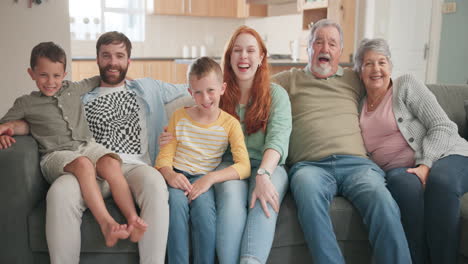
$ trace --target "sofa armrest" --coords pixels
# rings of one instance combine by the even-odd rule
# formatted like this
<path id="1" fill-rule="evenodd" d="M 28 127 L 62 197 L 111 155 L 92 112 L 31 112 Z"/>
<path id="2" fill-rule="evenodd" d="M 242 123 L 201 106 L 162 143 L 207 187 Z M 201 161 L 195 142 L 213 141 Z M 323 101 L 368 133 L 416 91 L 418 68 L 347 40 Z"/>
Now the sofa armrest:
<path id="1" fill-rule="evenodd" d="M 0 233 L 5 237 L 0 240 L 0 263 L 33 263 L 32 254 L 29 246 L 27 218 L 33 208 L 41 201 L 45 199 L 48 185 L 42 176 L 39 166 L 39 156 L 37 142 L 30 136 L 16 136 L 16 143 L 7 149 L 0 150 L 0 199 L 2 202 L 2 210 L 4 213 L 0 220 Z"/>

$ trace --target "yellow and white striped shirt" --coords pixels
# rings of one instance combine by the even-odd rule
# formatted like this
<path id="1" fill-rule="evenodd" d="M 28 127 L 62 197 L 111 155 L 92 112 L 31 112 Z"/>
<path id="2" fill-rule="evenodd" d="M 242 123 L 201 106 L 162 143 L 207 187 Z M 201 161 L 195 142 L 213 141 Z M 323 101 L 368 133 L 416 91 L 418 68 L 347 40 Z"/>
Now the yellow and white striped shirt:
<path id="1" fill-rule="evenodd" d="M 205 174 L 214 170 L 221 163 L 222 156 L 230 143 L 234 161 L 232 166 L 238 173 L 241 179 L 247 178 L 250 174 L 250 163 L 247 150 L 245 144 L 243 133 L 239 121 L 222 110 L 217 120 L 210 124 L 201 124 L 191 119 L 184 108 L 174 112 L 168 125 L 168 132 L 175 134 L 175 139 L 161 149 L 156 161 L 156 167 L 157 169 L 167 166 L 173 167 L 187 172 L 194 175 L 199 174 Z"/>

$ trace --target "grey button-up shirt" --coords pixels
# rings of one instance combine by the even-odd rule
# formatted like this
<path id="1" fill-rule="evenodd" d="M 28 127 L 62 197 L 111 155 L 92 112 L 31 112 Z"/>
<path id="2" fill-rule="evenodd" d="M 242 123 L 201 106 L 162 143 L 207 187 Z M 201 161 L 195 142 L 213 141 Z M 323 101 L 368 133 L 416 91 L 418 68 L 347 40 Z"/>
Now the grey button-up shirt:
<path id="1" fill-rule="evenodd" d="M 39 151 L 43 154 L 59 150 L 75 150 L 81 144 L 92 139 L 92 135 L 88 127 L 83 106 L 81 100 L 81 96 L 96 87 L 100 85 L 100 78 L 97 76 L 77 82 L 63 81 L 63 87 L 53 96 L 45 96 L 39 91 L 35 91 L 30 94 L 19 97 L 15 102 L 13 106 L 1 120 L 0 123 L 22 119 L 26 121 L 30 127 L 30 132 L 39 144 Z"/>

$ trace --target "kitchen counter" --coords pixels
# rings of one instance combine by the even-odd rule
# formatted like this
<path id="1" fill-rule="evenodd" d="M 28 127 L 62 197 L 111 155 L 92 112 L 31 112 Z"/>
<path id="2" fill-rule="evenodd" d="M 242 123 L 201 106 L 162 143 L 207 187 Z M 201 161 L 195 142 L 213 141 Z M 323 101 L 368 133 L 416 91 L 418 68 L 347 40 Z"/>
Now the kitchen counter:
<path id="1" fill-rule="evenodd" d="M 133 61 L 173 61 L 178 64 L 188 64 L 192 63 L 194 59 L 189 58 L 173 57 L 135 57 L 130 59 Z M 293 61 L 290 59 L 269 59 L 268 61 L 270 65 L 277 66 L 303 67 L 307 65 L 307 61 Z M 97 59 L 94 57 L 73 57 L 71 61 L 94 61 Z M 222 59 L 219 57 L 211 57 L 219 63 Z"/>

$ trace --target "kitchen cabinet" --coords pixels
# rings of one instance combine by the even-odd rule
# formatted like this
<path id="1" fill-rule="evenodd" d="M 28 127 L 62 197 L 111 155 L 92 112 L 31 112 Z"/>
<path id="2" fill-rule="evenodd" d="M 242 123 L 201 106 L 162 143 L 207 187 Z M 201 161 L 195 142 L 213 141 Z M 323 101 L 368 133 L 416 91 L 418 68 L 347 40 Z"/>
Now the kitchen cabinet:
<path id="1" fill-rule="evenodd" d="M 72 61 L 72 81 L 77 81 L 94 76 L 99 74 L 99 70 L 97 65 L 96 60 L 91 60 L 87 61 L 83 61 L 75 62 L 77 61 Z"/>
<path id="2" fill-rule="evenodd" d="M 305 30 L 309 29 L 311 23 L 317 22 L 319 20 L 325 18 L 331 19 L 340 24 L 343 30 L 343 53 L 340 59 L 340 62 L 352 62 L 352 58 L 354 50 L 355 19 L 356 0 L 316 0 L 310 1 L 302 0 L 298 0 L 298 6 L 301 11 L 302 9 L 303 19 L 303 29 Z"/>
<path id="3" fill-rule="evenodd" d="M 173 76 L 175 76 L 173 63 L 173 60 L 132 60 L 128 69 L 127 74 L 127 79 L 134 79 L 148 77 L 159 80 L 172 83 L 174 82 Z M 72 80 L 77 81 L 97 75 L 99 75 L 99 70 L 95 60 L 72 60 Z"/>
<path id="4" fill-rule="evenodd" d="M 172 60 L 164 61 L 145 61 L 146 63 L 146 69 L 145 76 L 142 77 L 150 77 L 154 79 L 159 80 L 166 82 L 172 83 L 174 82 L 173 75 L 174 75 L 173 70 L 173 62 Z"/>
<path id="5" fill-rule="evenodd" d="M 154 0 L 154 13 L 158 15 L 181 15 L 188 16 L 219 17 L 240 18 L 244 18 L 252 16 L 267 16 L 267 5 L 257 5 L 247 4 L 245 0 Z"/>
<path id="6" fill-rule="evenodd" d="M 187 83 L 187 78 L 186 76 L 189 64 L 183 63 L 174 63 L 173 66 L 173 70 L 174 74 L 173 79 L 173 83 Z"/>
<path id="7" fill-rule="evenodd" d="M 184 15 L 185 13 L 185 2 L 188 0 L 154 0 L 154 12 L 155 14 L 166 15 Z"/>
<path id="8" fill-rule="evenodd" d="M 248 4 L 247 5 L 246 0 L 238 0 L 237 3 L 237 16 L 238 18 L 259 17 L 266 17 L 267 15 L 268 9 L 268 5 L 264 4 Z"/>

